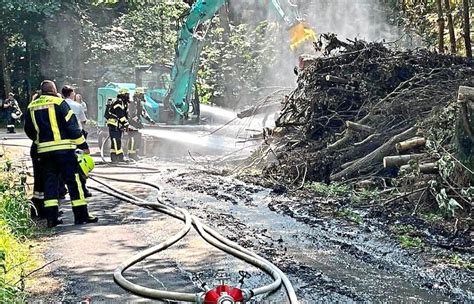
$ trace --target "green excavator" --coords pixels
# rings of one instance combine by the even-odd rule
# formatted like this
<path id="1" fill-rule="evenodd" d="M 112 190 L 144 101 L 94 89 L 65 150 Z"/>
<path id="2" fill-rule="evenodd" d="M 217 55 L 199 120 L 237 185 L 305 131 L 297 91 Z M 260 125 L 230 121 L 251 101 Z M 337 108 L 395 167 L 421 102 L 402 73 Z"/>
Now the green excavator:
<path id="1" fill-rule="evenodd" d="M 198 0 L 196 1 L 186 1 L 192 5 L 181 28 L 176 49 L 176 54 L 173 66 L 167 66 L 159 64 L 135 67 L 135 73 L 136 79 L 135 83 L 110 83 L 104 87 L 98 89 L 98 124 L 101 128 L 106 125 L 103 116 L 108 99 L 115 99 L 119 89 L 127 88 L 132 96 L 136 88 L 141 87 L 146 88 L 144 107 L 148 115 L 154 122 L 181 123 L 199 120 L 200 114 L 199 98 L 195 85 L 205 33 L 201 28 L 203 24 L 211 19 L 227 1 L 240 1 L 238 0 Z M 273 8 L 287 27 L 289 32 L 289 47 L 294 50 L 304 42 L 317 39 L 315 33 L 299 16 L 297 8 L 290 0 L 254 0 L 261 5 Z"/>

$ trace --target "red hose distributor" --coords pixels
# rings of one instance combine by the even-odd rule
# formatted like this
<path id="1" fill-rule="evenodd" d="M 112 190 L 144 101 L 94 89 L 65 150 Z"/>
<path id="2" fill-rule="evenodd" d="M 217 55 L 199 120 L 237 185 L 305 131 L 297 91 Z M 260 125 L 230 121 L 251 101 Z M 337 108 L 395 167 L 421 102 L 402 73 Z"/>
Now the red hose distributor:
<path id="1" fill-rule="evenodd" d="M 206 292 L 204 299 L 204 304 L 229 304 L 242 303 L 244 300 L 244 294 L 242 290 L 226 285 L 220 285 L 215 288 Z"/>

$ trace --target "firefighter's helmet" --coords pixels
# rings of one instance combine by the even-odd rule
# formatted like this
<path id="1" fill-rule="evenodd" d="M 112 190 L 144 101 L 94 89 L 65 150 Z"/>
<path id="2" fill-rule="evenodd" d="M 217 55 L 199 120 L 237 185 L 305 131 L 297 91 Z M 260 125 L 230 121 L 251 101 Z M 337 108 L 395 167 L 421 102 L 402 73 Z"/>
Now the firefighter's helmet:
<path id="1" fill-rule="evenodd" d="M 89 174 L 95 167 L 95 163 L 93 159 L 89 154 L 85 154 L 85 153 L 80 152 L 75 154 L 77 154 L 77 156 L 78 162 L 82 172 L 83 172 L 86 177 L 90 175 Z"/>
<path id="2" fill-rule="evenodd" d="M 137 87 L 135 91 L 135 94 L 144 94 L 145 92 L 145 88 L 141 87 Z"/>
<path id="3" fill-rule="evenodd" d="M 129 93 L 129 92 L 128 88 L 120 88 L 118 92 L 119 95 L 123 95 Z"/>

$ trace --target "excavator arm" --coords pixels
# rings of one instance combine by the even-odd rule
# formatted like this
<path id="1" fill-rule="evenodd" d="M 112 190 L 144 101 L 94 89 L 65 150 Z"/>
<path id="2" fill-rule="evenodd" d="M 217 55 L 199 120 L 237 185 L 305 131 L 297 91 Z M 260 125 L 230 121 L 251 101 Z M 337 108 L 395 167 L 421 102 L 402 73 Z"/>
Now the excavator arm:
<path id="1" fill-rule="evenodd" d="M 191 98 L 199 67 L 199 58 L 202 47 L 202 42 L 205 36 L 200 34 L 200 27 L 205 22 L 211 19 L 224 4 L 227 0 L 198 0 L 192 6 L 180 31 L 176 52 L 175 61 L 171 73 L 171 86 L 165 99 L 165 104 L 169 104 L 175 111 L 177 119 L 183 119 L 189 112 L 189 101 Z"/>
<path id="2" fill-rule="evenodd" d="M 178 42 L 176 49 L 176 55 L 171 74 L 171 86 L 165 98 L 164 102 L 176 114 L 175 118 L 178 120 L 186 118 L 191 111 L 190 104 L 193 105 L 192 113 L 199 115 L 199 102 L 190 102 L 193 93 L 199 67 L 200 54 L 205 36 L 205 32 L 202 29 L 203 24 L 212 18 L 223 5 L 228 1 L 240 1 L 238 0 L 196 0 L 192 6 L 180 31 Z M 310 39 L 315 39 L 315 33 L 306 24 L 302 22 L 298 16 L 296 6 L 292 4 L 289 0 L 265 0 L 264 5 L 271 5 L 277 12 L 285 23 L 289 28 L 290 36 L 290 48 L 295 49 L 303 42 Z"/>

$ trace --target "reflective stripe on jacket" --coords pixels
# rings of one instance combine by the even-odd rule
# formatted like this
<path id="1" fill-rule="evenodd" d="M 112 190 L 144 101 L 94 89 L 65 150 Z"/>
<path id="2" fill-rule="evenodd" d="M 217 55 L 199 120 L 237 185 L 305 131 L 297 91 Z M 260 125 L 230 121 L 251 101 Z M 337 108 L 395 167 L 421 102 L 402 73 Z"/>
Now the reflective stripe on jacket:
<path id="1" fill-rule="evenodd" d="M 118 98 L 108 107 L 107 124 L 109 126 L 114 126 L 120 128 L 124 128 L 128 127 L 129 124 L 128 119 L 128 110 L 126 102 Z"/>
<path id="2" fill-rule="evenodd" d="M 43 95 L 41 97 L 30 103 L 25 119 L 25 132 L 30 139 L 32 139 L 37 146 L 38 153 L 46 153 L 56 151 L 69 150 L 73 150 L 77 148 L 84 149 L 88 148 L 87 144 L 73 112 L 65 101 L 61 98 L 55 96 Z"/>

